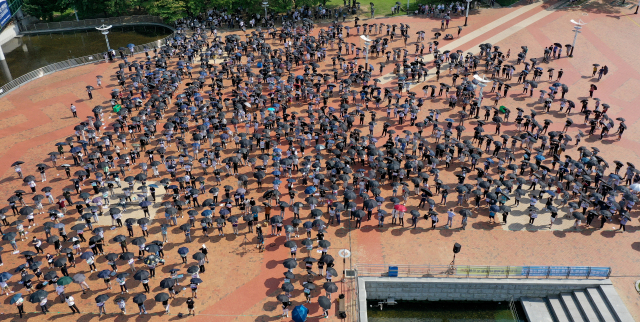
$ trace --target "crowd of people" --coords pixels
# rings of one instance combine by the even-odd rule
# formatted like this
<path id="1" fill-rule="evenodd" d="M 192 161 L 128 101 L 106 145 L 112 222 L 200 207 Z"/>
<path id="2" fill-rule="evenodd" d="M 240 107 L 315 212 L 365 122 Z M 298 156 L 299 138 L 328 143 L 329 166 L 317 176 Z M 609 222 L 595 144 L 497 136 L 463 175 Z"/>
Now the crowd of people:
<path id="1" fill-rule="evenodd" d="M 51 305 L 47 294 L 54 291 L 73 313 L 80 313 L 73 296 L 66 293 L 68 285 L 75 282 L 84 292 L 97 292 L 95 299 L 100 314 L 111 312 L 109 300 L 125 315 L 129 300 L 137 304 L 139 314 L 148 314 L 144 304 L 157 266 L 165 264 L 164 247 L 169 243 L 177 243 L 182 264 L 189 265 L 189 246 L 194 235 L 209 237 L 209 230 L 245 236 L 262 251 L 266 239 L 284 234 L 291 258 L 285 260 L 283 292 L 277 296 L 287 317 L 295 279 L 301 279 L 307 303 L 316 295 L 314 282 L 322 279 L 326 294 L 316 300 L 327 317 L 337 286 L 330 280 L 337 275 L 326 235 L 328 226 L 343 226 L 357 230 L 370 219 L 379 227 L 406 225 L 413 229 L 438 227 L 453 228 L 457 215 L 464 230 L 469 217 L 485 216 L 492 223 L 499 214 L 504 225 L 512 211 L 525 211 L 532 226 L 537 218 L 547 214 L 550 228 L 562 217 L 572 218 L 575 230 L 587 226 L 599 228 L 615 220 L 624 231 L 640 190 L 640 173 L 632 163 L 602 159 L 597 148 L 578 145 L 582 137 L 598 134 L 603 140 L 616 123 L 606 115 L 610 106 L 597 99 L 582 99 L 580 112 L 591 131 L 570 136 L 574 122 L 567 117 L 563 131 L 549 131 L 553 119 L 540 117 L 554 107 L 569 114 L 576 105 L 568 96 L 568 86 L 560 82 L 563 74 L 547 67 L 549 88 L 538 92 L 543 111 L 510 109 L 498 103 L 511 87 L 520 86 L 531 96 L 542 83 L 543 65 L 562 56 L 559 43 L 544 49 L 542 58 L 532 58 L 526 46 L 514 56 L 491 44 L 482 44 L 479 54 L 439 51 L 437 39 L 425 44 L 425 31 L 411 37 L 409 25 L 363 24 L 336 21 L 320 28 L 306 17 L 314 12 L 301 9 L 282 19 L 280 28 L 268 16 L 263 27 L 218 35 L 219 25 L 237 26 L 234 17 L 216 10 L 184 21 L 177 34 L 160 47 L 138 54 L 120 52 L 110 106 L 95 105 L 90 116 L 77 124 L 74 135 L 57 144 L 56 151 L 49 153 L 50 163 L 37 164 L 40 181 L 18 160 L 14 165 L 16 174 L 32 191 L 16 190 L 0 213 L 4 243 L 26 260 L 23 264 L 0 275 L 0 285 L 22 317 L 25 298 L 46 313 Z M 168 313 L 172 298 L 185 296 L 189 314 L 194 314 L 198 288 L 210 257 L 206 243 L 190 257 L 196 262 L 183 272 L 176 268 L 158 282 L 166 291 L 154 295 Z M 47 171 L 64 170 L 70 185 L 59 190 L 46 185 Z M 492 90 L 480 97 L 481 74 L 491 74 Z M 378 68 L 363 65 L 365 52 L 383 59 Z M 444 83 L 423 86 L 423 96 L 412 91 L 414 86 L 434 77 Z M 382 78 L 386 64 L 395 65 L 393 82 L 382 82 Z M 374 39 L 368 48 L 352 43 L 362 33 Z M 151 226 L 159 226 L 162 240 L 148 241 Z M 185 238 L 169 237 L 171 226 L 180 226 Z M 97 225 L 101 216 L 111 217 L 111 229 Z M 141 281 L 142 292 L 128 288 L 131 279 Z M 310 254 L 299 261 L 298 247 L 306 247 Z M 622 118 L 617 118 L 619 137 L 626 127 Z M 571 149 L 580 151 L 577 159 L 566 154 Z M 98 257 L 105 257 L 107 265 L 96 266 Z M 530 207 L 516 210 L 523 198 Z M 296 276 L 296 267 L 304 267 L 306 274 Z M 310 250 L 319 249 L 320 258 L 312 257 Z M 501 127 L 516 125 L 506 135 Z M 190 295 L 179 295 L 189 287 Z M 482 105 L 492 99 L 493 106 Z M 510 78 L 519 75 L 517 84 Z"/>

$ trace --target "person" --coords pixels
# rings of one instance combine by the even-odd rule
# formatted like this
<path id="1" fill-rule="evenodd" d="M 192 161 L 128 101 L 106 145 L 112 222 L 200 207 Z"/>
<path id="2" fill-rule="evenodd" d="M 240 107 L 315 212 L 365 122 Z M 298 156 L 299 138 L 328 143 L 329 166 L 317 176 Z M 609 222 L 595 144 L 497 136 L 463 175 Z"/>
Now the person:
<path id="1" fill-rule="evenodd" d="M 193 281 L 190 283 L 190 287 L 192 292 L 192 296 L 193 298 L 197 298 L 197 296 L 198 284 Z"/>
<path id="2" fill-rule="evenodd" d="M 455 215 L 455 213 L 451 210 L 453 209 L 449 209 L 447 212 L 448 217 L 446 225 L 449 228 L 451 228 L 453 224 L 453 218 Z"/>
<path id="3" fill-rule="evenodd" d="M 60 299 L 61 303 L 64 303 L 66 299 L 65 290 L 65 286 L 63 285 L 56 285 L 56 289 L 55 287 L 56 292 Z"/>
<path id="4" fill-rule="evenodd" d="M 282 317 L 288 318 L 289 316 L 289 311 L 288 307 L 290 306 L 290 302 L 287 301 L 282 303 L 282 308 L 283 310 Z"/>
<path id="5" fill-rule="evenodd" d="M 149 293 L 150 292 L 150 288 L 148 284 L 149 282 L 149 280 L 147 279 L 142 279 L 141 282 L 146 293 Z"/>
<path id="6" fill-rule="evenodd" d="M 120 286 L 121 292 L 121 294 L 128 293 L 130 293 L 129 292 L 126 285 L 126 279 L 124 278 L 117 278 L 117 281 Z"/>
<path id="7" fill-rule="evenodd" d="M 47 305 L 48 301 L 48 300 L 46 297 L 40 301 L 39 305 L 42 313 L 45 314 L 49 312 Z"/>
<path id="8" fill-rule="evenodd" d="M 144 302 L 140 303 L 137 303 L 139 310 L 139 315 L 146 314 L 148 314 L 148 312 L 147 312 L 145 307 Z"/>
<path id="9" fill-rule="evenodd" d="M 25 315 L 24 306 L 24 300 L 21 296 L 15 303 L 15 304 L 18 309 L 18 311 L 21 319 L 23 316 L 24 313 Z"/>
<path id="10" fill-rule="evenodd" d="M 73 104 L 71 104 L 70 109 L 74 118 L 75 118 L 79 117 L 77 115 L 77 109 L 75 105 Z"/>
<path id="11" fill-rule="evenodd" d="M 99 311 L 99 318 L 100 316 L 101 318 L 102 314 L 107 314 L 105 307 L 105 303 L 104 301 L 102 302 L 98 302 L 97 304 Z"/>
<path id="12" fill-rule="evenodd" d="M 77 313 L 79 314 L 81 313 L 77 306 L 76 305 L 73 296 L 69 295 L 67 295 L 65 301 L 69 307 L 72 311 L 73 314 Z"/>
<path id="13" fill-rule="evenodd" d="M 125 315 L 126 313 L 126 303 L 124 299 L 122 298 L 117 302 L 119 309 L 120 307 L 121 313 L 121 314 Z"/>
<path id="14" fill-rule="evenodd" d="M 190 315 L 194 315 L 195 317 L 195 312 L 194 305 L 195 307 L 195 302 L 192 297 L 189 297 L 186 302 L 186 303 L 188 307 L 188 314 Z"/>

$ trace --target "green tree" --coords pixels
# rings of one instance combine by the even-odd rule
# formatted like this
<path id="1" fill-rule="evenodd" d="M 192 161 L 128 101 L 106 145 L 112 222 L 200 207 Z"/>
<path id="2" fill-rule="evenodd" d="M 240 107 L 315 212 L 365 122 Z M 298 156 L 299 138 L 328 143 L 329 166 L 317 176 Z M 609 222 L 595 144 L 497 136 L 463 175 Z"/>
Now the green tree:
<path id="1" fill-rule="evenodd" d="M 110 15 L 108 3 L 103 0 L 58 0 L 64 2 L 67 8 L 75 8 L 77 12 L 80 19 L 85 19 L 99 17 L 99 16 L 106 17 Z"/>
<path id="2" fill-rule="evenodd" d="M 209 7 L 210 2 L 207 0 L 186 0 L 184 1 L 185 5 L 185 10 L 188 16 L 194 16 L 204 12 L 206 12 Z"/>
<path id="3" fill-rule="evenodd" d="M 178 0 L 157 0 L 146 6 L 149 14 L 159 16 L 166 22 L 172 22 L 178 19 L 182 18 L 186 16 L 185 5 L 184 1 Z"/>
<path id="4" fill-rule="evenodd" d="M 23 7 L 24 11 L 30 15 L 38 18 L 44 20 L 52 21 L 54 12 L 66 11 L 68 7 L 62 1 L 40 0 L 25 0 L 23 3 Z"/>

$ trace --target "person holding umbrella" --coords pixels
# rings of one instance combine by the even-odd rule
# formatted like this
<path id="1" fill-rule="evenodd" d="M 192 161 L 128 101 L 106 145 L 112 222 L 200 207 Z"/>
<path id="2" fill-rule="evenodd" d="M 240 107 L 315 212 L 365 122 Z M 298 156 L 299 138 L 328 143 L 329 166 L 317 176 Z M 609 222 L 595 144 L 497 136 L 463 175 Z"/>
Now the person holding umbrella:
<path id="1" fill-rule="evenodd" d="M 108 298 L 108 295 L 104 294 L 97 296 L 95 299 L 97 306 L 99 310 L 99 317 L 103 316 L 101 315 L 103 314 L 107 314 L 105 307 L 105 303 Z"/>
<path id="2" fill-rule="evenodd" d="M 117 300 L 117 304 L 121 311 L 121 314 L 126 314 L 126 303 L 124 298 L 119 298 L 119 300 Z"/>
<path id="3" fill-rule="evenodd" d="M 11 298 L 10 303 L 11 304 L 15 304 L 18 309 L 18 310 L 20 317 L 21 319 L 25 313 L 23 305 L 24 305 L 24 300 L 22 297 L 21 293 L 17 293 Z"/>
<path id="4" fill-rule="evenodd" d="M 202 280 L 198 278 L 192 278 L 190 282 L 190 286 L 192 293 L 192 297 L 197 298 L 197 294 L 198 284 L 203 282 L 202 281 Z"/>
<path id="5" fill-rule="evenodd" d="M 48 301 L 47 297 L 47 293 L 43 290 L 40 290 L 35 293 L 34 294 L 34 295 L 41 294 L 37 292 L 42 292 L 43 296 L 37 298 L 39 301 L 39 305 L 42 313 L 45 314 L 49 312 L 50 312 L 47 306 Z"/>
<path id="6" fill-rule="evenodd" d="M 120 286 L 121 292 L 121 294 L 128 293 L 129 293 L 126 284 L 126 275 L 129 275 L 126 273 L 121 273 L 117 276 L 116 280 Z M 125 275 L 122 274 L 127 274 Z"/>

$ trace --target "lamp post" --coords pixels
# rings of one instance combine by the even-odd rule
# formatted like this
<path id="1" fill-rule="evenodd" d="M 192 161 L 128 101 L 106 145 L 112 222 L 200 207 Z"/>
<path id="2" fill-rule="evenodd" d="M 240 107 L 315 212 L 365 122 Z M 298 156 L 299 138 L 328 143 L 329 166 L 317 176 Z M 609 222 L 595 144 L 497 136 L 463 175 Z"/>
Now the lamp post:
<path id="1" fill-rule="evenodd" d="M 105 37 L 106 42 L 108 50 L 109 52 L 111 49 L 109 43 L 108 36 L 110 28 L 112 28 L 112 25 L 108 25 L 108 26 L 103 24 L 99 27 L 96 27 L 96 29 L 102 33 Z"/>
<path id="2" fill-rule="evenodd" d="M 490 82 L 490 80 L 484 78 L 484 76 L 482 77 L 476 74 L 474 77 L 478 82 L 477 86 L 480 87 L 479 95 L 478 100 L 478 105 L 476 111 L 476 118 L 478 118 L 479 113 L 479 109 L 482 107 L 483 91 L 484 87 L 486 87 L 488 82 Z"/>
<path id="3" fill-rule="evenodd" d="M 360 37 L 364 45 L 365 63 L 365 71 L 369 72 L 368 71 L 369 67 L 368 60 L 368 52 L 370 47 L 371 41 L 371 39 L 370 39 L 364 35 L 361 35 Z"/>
<path id="4" fill-rule="evenodd" d="M 467 26 L 468 16 L 469 14 L 470 2 L 474 1 L 472 0 L 466 0 L 467 4 L 466 9 L 466 13 L 464 26 Z"/>
<path id="5" fill-rule="evenodd" d="M 638 14 L 638 10 L 640 7 L 640 1 L 639 1 L 637 6 L 636 7 L 635 14 Z"/>
<path id="6" fill-rule="evenodd" d="M 581 33 L 582 26 L 587 24 L 580 19 L 576 23 L 576 21 L 572 19 L 571 22 L 572 24 L 573 22 L 574 26 L 573 32 L 575 33 L 573 43 L 572 45 L 570 54 L 567 56 L 572 57 L 573 57 L 573 53 L 575 46 L 578 34 Z"/>
<path id="7" fill-rule="evenodd" d="M 346 258 L 349 258 L 351 255 L 351 251 L 347 249 L 341 249 L 338 253 L 339 256 L 343 258 L 343 277 L 342 281 L 344 281 L 346 269 Z"/>
<path id="8" fill-rule="evenodd" d="M 266 22 L 267 16 L 267 9 L 269 6 L 269 5 L 268 1 L 264 1 L 263 3 L 262 1 L 262 7 L 264 8 L 265 12 L 265 16 L 264 18 Z"/>

